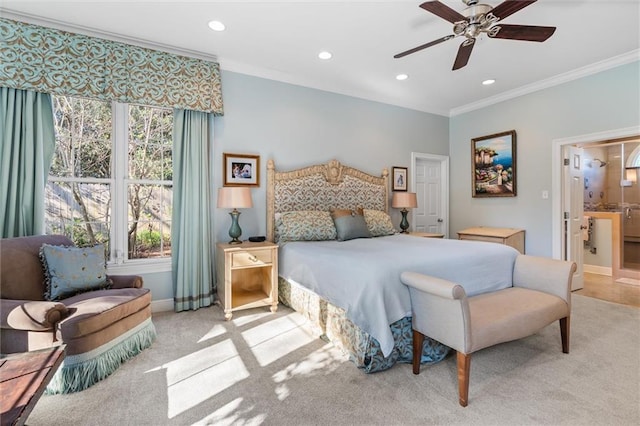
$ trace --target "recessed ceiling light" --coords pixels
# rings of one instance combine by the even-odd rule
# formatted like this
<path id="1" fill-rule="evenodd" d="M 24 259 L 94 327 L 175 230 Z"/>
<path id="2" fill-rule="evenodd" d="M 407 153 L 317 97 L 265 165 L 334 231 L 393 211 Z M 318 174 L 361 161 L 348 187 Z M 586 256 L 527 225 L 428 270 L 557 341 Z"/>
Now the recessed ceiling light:
<path id="1" fill-rule="evenodd" d="M 224 31 L 226 27 L 225 26 L 222 22 L 213 20 L 208 23 L 208 26 L 214 31 Z"/>
<path id="2" fill-rule="evenodd" d="M 396 79 L 402 81 L 408 79 L 408 75 L 406 74 L 398 74 L 397 76 L 396 74 Z"/>
<path id="3" fill-rule="evenodd" d="M 487 79 L 482 82 L 483 85 L 490 85 L 495 83 L 495 79 Z"/>
<path id="4" fill-rule="evenodd" d="M 318 56 L 320 59 L 327 60 L 331 58 L 332 58 L 332 54 L 330 52 L 326 51 L 323 51 L 319 53 Z"/>

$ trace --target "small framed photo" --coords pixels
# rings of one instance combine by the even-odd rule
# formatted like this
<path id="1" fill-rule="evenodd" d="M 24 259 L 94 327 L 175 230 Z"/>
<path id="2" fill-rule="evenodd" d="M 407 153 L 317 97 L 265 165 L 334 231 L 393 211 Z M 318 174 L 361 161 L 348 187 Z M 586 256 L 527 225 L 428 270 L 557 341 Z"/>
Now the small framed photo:
<path id="1" fill-rule="evenodd" d="M 516 197 L 516 130 L 511 130 L 472 139 L 471 153 L 472 161 L 472 194 L 473 198 L 490 197 Z"/>
<path id="2" fill-rule="evenodd" d="M 259 186 L 260 157 L 256 155 L 235 154 L 223 153 L 223 163 L 224 175 L 223 186 Z"/>
<path id="3" fill-rule="evenodd" d="M 408 191 L 408 167 L 395 167 L 395 165 L 392 169 L 392 176 L 393 180 L 392 189 L 394 191 Z"/>

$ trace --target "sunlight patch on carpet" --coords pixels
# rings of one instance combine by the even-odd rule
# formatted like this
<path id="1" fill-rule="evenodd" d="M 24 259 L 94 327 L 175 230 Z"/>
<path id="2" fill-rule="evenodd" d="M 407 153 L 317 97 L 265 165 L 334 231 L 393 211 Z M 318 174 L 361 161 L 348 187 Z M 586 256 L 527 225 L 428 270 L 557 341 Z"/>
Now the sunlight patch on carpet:
<path id="1" fill-rule="evenodd" d="M 327 344 L 320 349 L 315 351 L 300 361 L 291 364 L 282 370 L 272 376 L 273 381 L 279 385 L 276 388 L 276 396 L 281 401 L 287 398 L 291 393 L 286 382 L 295 378 L 301 378 L 308 377 L 319 374 L 327 375 L 336 369 L 342 364 L 349 361 L 348 356 L 332 344 Z"/>
<path id="2" fill-rule="evenodd" d="M 198 343 L 202 343 L 202 342 L 219 336 L 227 332 L 226 328 L 222 325 L 220 324 L 216 324 L 207 333 L 198 340 Z"/>
<path id="3" fill-rule="evenodd" d="M 265 366 L 310 343 L 317 340 L 317 339 L 306 326 L 306 320 L 300 315 L 296 313 L 278 318 L 250 329 L 242 333 L 243 337 L 252 351 L 260 366 Z"/>
<path id="4" fill-rule="evenodd" d="M 235 325 L 240 327 L 255 321 L 259 320 L 268 316 L 273 316 L 273 313 L 267 310 L 268 311 L 259 311 L 255 313 L 251 314 L 246 314 L 236 317 L 235 315 L 232 319 L 232 321 Z"/>
<path id="5" fill-rule="evenodd" d="M 244 426 L 250 426 L 263 424 L 266 417 L 265 413 L 256 415 L 251 418 L 249 417 L 254 407 L 242 408 L 243 398 L 236 398 L 236 399 L 228 403 L 209 415 L 194 424 L 195 425 L 206 425 L 227 426 L 241 424 Z"/>
<path id="6" fill-rule="evenodd" d="M 219 343 L 190 354 L 163 365 L 162 368 L 166 369 L 168 406 L 168 418 L 172 418 L 201 403 L 248 377 L 249 373 L 233 343 L 229 339 Z"/>

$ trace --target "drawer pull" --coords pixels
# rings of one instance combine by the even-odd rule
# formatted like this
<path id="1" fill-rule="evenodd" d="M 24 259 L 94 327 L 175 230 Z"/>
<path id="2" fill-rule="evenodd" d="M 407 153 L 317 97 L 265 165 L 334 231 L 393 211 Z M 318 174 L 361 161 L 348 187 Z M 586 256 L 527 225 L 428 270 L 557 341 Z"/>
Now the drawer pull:
<path id="1" fill-rule="evenodd" d="M 258 258 L 257 257 L 253 255 L 249 255 L 249 260 L 253 262 L 257 262 L 258 260 Z"/>

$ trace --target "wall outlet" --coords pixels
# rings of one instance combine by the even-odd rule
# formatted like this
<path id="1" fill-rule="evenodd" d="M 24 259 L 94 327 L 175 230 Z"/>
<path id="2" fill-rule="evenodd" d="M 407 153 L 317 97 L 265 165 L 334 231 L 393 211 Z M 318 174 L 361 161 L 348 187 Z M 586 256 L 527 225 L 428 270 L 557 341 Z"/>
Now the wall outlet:
<path id="1" fill-rule="evenodd" d="M 547 199 L 549 198 L 549 194 L 548 190 L 543 190 L 542 193 L 542 199 Z"/>

